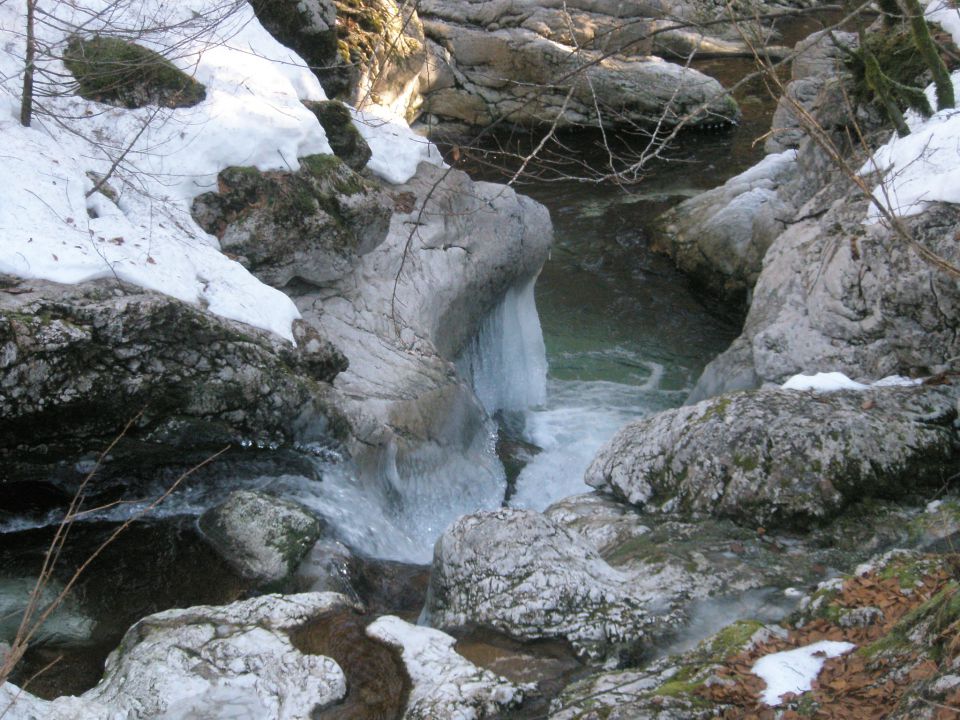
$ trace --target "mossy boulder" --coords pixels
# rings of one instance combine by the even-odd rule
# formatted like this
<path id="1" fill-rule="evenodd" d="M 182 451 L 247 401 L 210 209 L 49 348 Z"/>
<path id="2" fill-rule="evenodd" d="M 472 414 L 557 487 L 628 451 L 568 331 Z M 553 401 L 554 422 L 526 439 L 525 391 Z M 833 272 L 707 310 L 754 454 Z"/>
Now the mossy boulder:
<path id="1" fill-rule="evenodd" d="M 954 476 L 960 443 L 955 426 L 957 397 L 953 386 L 920 386 L 907 388 L 879 387 L 861 392 L 852 391 L 818 394 L 779 390 L 734 393 L 659 414 L 627 425 L 600 451 L 585 475 L 587 484 L 651 512 L 675 512 L 726 517 L 748 527 L 789 527 L 803 529 L 837 516 L 849 503 L 869 497 L 897 500 L 941 485 Z"/>
<path id="2" fill-rule="evenodd" d="M 206 94 L 204 86 L 176 67 L 163 56 L 138 44 L 114 37 L 98 36 L 87 38 L 76 36 L 70 39 L 61 59 L 78 82 L 77 93 L 86 99 L 129 108 L 157 105 L 172 108 L 190 107 L 204 101 Z"/>
<path id="3" fill-rule="evenodd" d="M 320 520 L 299 505 L 259 492 L 241 490 L 232 493 L 220 504 L 204 513 L 199 520 L 199 525 L 207 539 L 222 557 L 244 576 L 265 583 L 275 583 L 290 575 L 320 536 L 321 526 Z"/>
<path id="4" fill-rule="evenodd" d="M 351 169 L 358 172 L 364 168 L 372 155 L 371 149 L 354 124 L 349 109 L 343 103 L 336 101 L 307 101 L 303 104 L 313 112 L 323 127 L 329 143 L 335 154 Z"/>
<path id="5" fill-rule="evenodd" d="M 262 172 L 252 167 L 230 167 L 221 172 L 218 180 L 219 192 L 202 194 L 194 200 L 192 209 L 194 217 L 203 228 L 220 239 L 222 249 L 235 255 L 262 281 L 281 288 L 294 279 L 321 286 L 346 275 L 355 265 L 359 257 L 377 247 L 386 237 L 393 204 L 376 183 L 360 176 L 333 155 L 313 155 L 301 159 L 298 172 Z"/>

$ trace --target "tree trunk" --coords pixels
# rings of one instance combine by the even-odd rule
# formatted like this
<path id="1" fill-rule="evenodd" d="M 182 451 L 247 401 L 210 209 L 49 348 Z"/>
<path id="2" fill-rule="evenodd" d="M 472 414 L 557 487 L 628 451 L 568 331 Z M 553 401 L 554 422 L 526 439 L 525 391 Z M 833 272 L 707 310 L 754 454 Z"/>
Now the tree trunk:
<path id="1" fill-rule="evenodd" d="M 36 47 L 34 31 L 34 21 L 35 9 L 37 0 L 26 0 L 27 8 L 26 45 L 23 88 L 21 103 L 20 122 L 25 127 L 30 127 L 33 111 L 33 98 L 34 70 Z"/>

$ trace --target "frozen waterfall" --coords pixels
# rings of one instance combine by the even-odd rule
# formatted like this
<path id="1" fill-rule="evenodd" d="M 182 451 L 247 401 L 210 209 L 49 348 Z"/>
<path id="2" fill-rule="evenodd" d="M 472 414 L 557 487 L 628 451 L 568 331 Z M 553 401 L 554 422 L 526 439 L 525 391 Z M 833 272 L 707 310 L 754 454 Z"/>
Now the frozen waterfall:
<path id="1" fill-rule="evenodd" d="M 535 277 L 524 284 L 508 290 L 503 300 L 482 323 L 479 331 L 456 363 L 460 375 L 472 386 L 479 400 L 491 416 L 498 410 L 521 411 L 543 404 L 546 399 L 546 382 L 547 366 L 544 342 L 534 296 Z"/>

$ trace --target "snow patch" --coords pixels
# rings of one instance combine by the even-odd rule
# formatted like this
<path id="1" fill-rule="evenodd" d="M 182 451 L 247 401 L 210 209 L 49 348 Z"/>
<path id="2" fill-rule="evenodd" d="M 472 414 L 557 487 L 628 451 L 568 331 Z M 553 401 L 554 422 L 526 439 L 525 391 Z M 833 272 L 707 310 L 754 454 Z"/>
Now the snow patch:
<path id="1" fill-rule="evenodd" d="M 812 684 L 818 677 L 827 658 L 834 658 L 852 651 L 856 647 L 853 643 L 832 641 L 821 641 L 798 649 L 769 654 L 756 661 L 751 670 L 768 685 L 761 695 L 761 701 L 770 706 L 776 706 L 780 704 L 782 696 L 789 693 L 801 694 L 812 689 Z"/>
<path id="2" fill-rule="evenodd" d="M 913 379 L 900 376 L 889 376 L 868 384 L 857 382 L 852 380 L 842 373 L 838 372 L 820 372 L 811 376 L 802 374 L 794 375 L 781 385 L 781 389 L 804 391 L 823 392 L 834 392 L 844 390 L 865 390 L 875 387 L 908 387 L 922 384 L 922 379 Z"/>
<path id="3" fill-rule="evenodd" d="M 325 100 L 323 89 L 304 61 L 265 31 L 247 3 L 225 3 L 221 0 L 114 2 L 107 0 L 86 0 L 76 3 L 55 3 L 43 10 L 51 16 L 37 23 L 38 43 L 51 51 L 38 61 L 38 70 L 54 81 L 37 100 L 42 107 L 28 129 L 18 124 L 25 49 L 23 3 L 0 3 L 0 133 L 4 138 L 0 212 L 0 273 L 71 284 L 112 277 L 204 307 L 215 314 L 268 330 L 292 341 L 291 323 L 300 315 L 287 295 L 260 282 L 243 267 L 221 253 L 217 239 L 205 233 L 191 218 L 190 203 L 198 194 L 216 189 L 217 173 L 229 166 L 254 166 L 261 170 L 298 170 L 300 156 L 332 153 L 322 126 L 301 100 Z M 85 34 L 136 35 L 137 42 L 158 52 L 206 86 L 206 99 L 195 107 L 122 109 L 79 98 L 59 57 L 72 30 L 80 26 Z M 359 127 L 374 151 L 370 169 L 391 183 L 407 182 L 422 160 L 441 163 L 437 149 L 395 120 L 364 115 Z M 109 174 L 109 189 L 94 193 L 95 179 Z"/>

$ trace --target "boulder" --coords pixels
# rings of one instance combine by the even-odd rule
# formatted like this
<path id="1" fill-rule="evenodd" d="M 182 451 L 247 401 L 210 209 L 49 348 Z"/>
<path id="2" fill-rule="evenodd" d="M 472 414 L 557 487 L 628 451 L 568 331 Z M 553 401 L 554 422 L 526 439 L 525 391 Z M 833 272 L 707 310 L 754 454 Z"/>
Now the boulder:
<path id="1" fill-rule="evenodd" d="M 115 438 L 129 420 L 137 418 L 125 437 L 185 451 L 193 447 L 219 449 L 230 442 L 249 441 L 268 443 L 329 442 L 345 436 L 345 422 L 330 400 L 330 382 L 346 365 L 344 357 L 315 331 L 298 323 L 294 331 L 301 341 L 297 348 L 267 333 L 218 317 L 173 298 L 105 279 L 71 287 L 33 279 L 0 297 L 0 452 L 13 473 L 13 457 L 49 464 L 67 456 L 71 463 L 94 447 L 97 451 Z"/>
<path id="2" fill-rule="evenodd" d="M 265 283 L 281 288 L 295 279 L 318 286 L 346 276 L 357 263 L 359 257 L 371 251 L 384 241 L 389 226 L 390 202 L 380 191 L 378 185 L 358 175 L 336 156 L 313 155 L 301 159 L 298 172 L 263 172 L 251 167 L 234 167 L 223 170 L 218 177 L 218 192 L 204 193 L 194 200 L 191 213 L 203 229 L 218 237 L 223 251 L 237 255 L 248 269 Z"/>
<path id="3" fill-rule="evenodd" d="M 655 583 L 629 582 L 628 576 L 609 566 L 593 548 L 569 531 L 537 512 L 511 509 L 468 514 L 450 526 L 436 544 L 425 618 L 431 626 L 446 630 L 488 628 L 520 640 L 559 638 L 568 640 L 576 651 L 593 660 L 615 662 L 639 655 L 655 635 L 676 620 L 666 603 L 658 602 Z"/>
<path id="4" fill-rule="evenodd" d="M 796 209 L 787 193 L 781 191 L 796 172 L 796 152 L 787 150 L 779 154 L 769 155 L 752 168 L 730 179 L 722 186 L 688 199 L 658 218 L 658 230 L 653 243 L 654 249 L 670 255 L 679 269 L 713 293 L 736 303 L 743 303 L 749 296 L 760 272 L 767 249 L 792 219 Z"/>
<path id="5" fill-rule="evenodd" d="M 535 690 L 531 685 L 517 685 L 489 671 L 476 666 L 454 651 L 455 638 L 437 630 L 410 624 L 394 616 L 383 616 L 371 623 L 366 630 L 368 636 L 388 645 L 400 653 L 411 682 L 410 692 L 403 720 L 434 720 L 438 718 L 492 718 L 520 704 L 525 694 Z"/>
<path id="6" fill-rule="evenodd" d="M 754 289 L 754 297 L 741 334 L 730 347 L 707 366 L 687 401 L 691 402 L 728 391 L 781 382 L 799 372 L 828 369 L 841 372 L 854 379 L 867 381 L 892 375 L 924 376 L 948 370 L 960 352 L 954 310 L 960 303 L 960 283 L 921 258 L 898 233 L 880 224 L 864 224 L 868 204 L 855 192 L 848 191 L 845 179 L 823 189 L 771 246 Z M 904 219 L 903 226 L 912 239 L 955 264 L 960 263 L 960 248 L 953 240 L 953 231 L 960 223 L 960 207 L 936 203 L 923 214 Z"/>
<path id="7" fill-rule="evenodd" d="M 679 512 L 730 518 L 748 527 L 809 526 L 835 516 L 853 501 L 866 497 L 897 498 L 941 486 L 952 475 L 960 444 L 955 427 L 957 394 L 952 387 L 878 387 L 862 392 L 846 391 L 817 395 L 781 389 L 731 394 L 636 421 L 623 428 L 600 451 L 585 474 L 587 483 L 649 512 Z"/>
<path id="8" fill-rule="evenodd" d="M 208 510 L 200 517 L 199 524 L 208 541 L 241 575 L 265 583 L 277 582 L 291 574 L 319 537 L 322 525 L 316 517 L 298 505 L 263 493 L 242 490 L 233 492 L 220 504 Z"/>
<path id="9" fill-rule="evenodd" d="M 203 606 L 165 611 L 142 619 L 129 630 L 119 648 L 108 658 L 102 681 L 80 697 L 62 697 L 48 703 L 7 683 L 0 690 L 0 701 L 11 704 L 14 718 L 28 720 L 111 720 L 132 717 L 222 717 L 226 708 L 235 717 L 268 717 L 286 720 L 302 720 L 346 695 L 346 682 L 341 668 L 327 656 L 300 653 L 290 642 L 289 633 L 317 616 L 351 605 L 345 598 L 328 592 L 285 596 L 267 595 L 219 607 Z"/>

